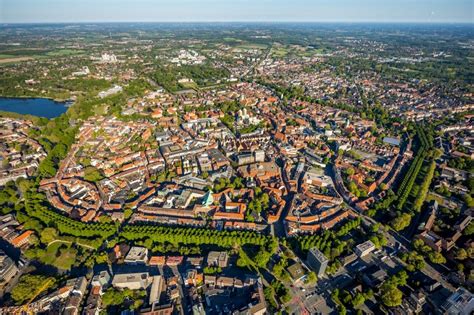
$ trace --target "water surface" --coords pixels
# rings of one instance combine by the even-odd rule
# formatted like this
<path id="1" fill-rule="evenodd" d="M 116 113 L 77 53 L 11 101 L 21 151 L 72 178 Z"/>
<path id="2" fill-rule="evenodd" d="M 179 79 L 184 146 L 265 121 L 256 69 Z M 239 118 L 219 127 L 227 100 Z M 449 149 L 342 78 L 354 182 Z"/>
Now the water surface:
<path id="1" fill-rule="evenodd" d="M 68 107 L 71 104 L 68 102 L 58 102 L 50 99 L 42 98 L 16 98 L 0 97 L 0 111 L 4 111 L 13 112 L 21 114 L 27 114 L 41 117 L 52 118 L 59 116 L 63 113 L 67 111 Z"/>

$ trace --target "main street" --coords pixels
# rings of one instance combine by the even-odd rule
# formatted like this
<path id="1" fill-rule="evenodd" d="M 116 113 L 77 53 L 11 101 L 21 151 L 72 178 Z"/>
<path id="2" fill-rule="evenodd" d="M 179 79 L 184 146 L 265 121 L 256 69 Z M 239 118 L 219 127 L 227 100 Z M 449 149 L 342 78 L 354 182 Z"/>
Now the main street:
<path id="1" fill-rule="evenodd" d="M 286 172 L 284 171 L 284 167 L 281 168 L 281 173 L 283 181 L 288 192 L 287 196 L 286 197 L 284 209 L 283 209 L 281 214 L 277 222 L 273 223 L 272 228 L 273 235 L 279 237 L 285 237 L 286 235 L 285 220 L 292 206 L 294 195 L 294 193 L 290 191 L 290 186 L 288 178 Z"/>

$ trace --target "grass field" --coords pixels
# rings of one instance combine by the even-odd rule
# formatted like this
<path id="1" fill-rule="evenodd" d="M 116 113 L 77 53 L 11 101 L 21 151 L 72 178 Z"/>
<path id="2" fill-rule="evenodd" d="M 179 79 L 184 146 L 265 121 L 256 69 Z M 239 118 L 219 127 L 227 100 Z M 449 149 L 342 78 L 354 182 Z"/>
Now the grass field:
<path id="1" fill-rule="evenodd" d="M 192 89 L 196 90 L 199 89 L 198 85 L 194 82 L 189 82 L 185 83 L 180 83 L 178 84 L 184 88 L 182 89 Z"/>
<path id="2" fill-rule="evenodd" d="M 47 56 L 54 57 L 58 56 L 58 57 L 75 55 L 82 54 L 85 52 L 81 50 L 62 49 L 61 50 L 53 51 L 46 53 Z"/>
<path id="3" fill-rule="evenodd" d="M 277 47 L 279 48 L 272 48 L 271 55 L 277 57 L 285 57 L 289 52 L 287 48 L 281 47 Z"/>
<path id="4" fill-rule="evenodd" d="M 296 46 L 292 46 L 274 45 L 276 46 L 272 47 L 271 54 L 272 56 L 281 58 L 285 57 L 290 54 L 301 57 L 311 57 L 318 54 L 323 54 L 327 52 L 324 48 L 320 48 L 314 49 L 300 46 L 294 47 Z"/>
<path id="5" fill-rule="evenodd" d="M 15 58 L 17 57 L 15 55 L 7 54 L 0 54 L 0 59 L 4 59 Z"/>
<path id="6" fill-rule="evenodd" d="M 4 53 L 0 53 L 0 63 L 10 63 L 23 61 L 43 58 L 56 57 L 63 57 L 75 55 L 79 55 L 85 52 L 81 50 L 63 49 L 52 51 L 27 51 L 23 50 L 13 51 L 7 51 Z"/>
<path id="7" fill-rule="evenodd" d="M 44 255 L 40 259 L 41 262 L 57 267 L 58 269 L 69 270 L 75 262 L 76 258 L 77 250 L 71 247 L 71 245 L 59 242 L 57 242 L 48 246 Z"/>
<path id="8" fill-rule="evenodd" d="M 103 105 L 97 106 L 94 108 L 94 113 L 97 115 L 103 115 L 107 113 L 108 106 L 104 104 L 101 104 Z"/>
<path id="9" fill-rule="evenodd" d="M 226 42 L 241 42 L 243 41 L 237 38 L 229 37 L 225 37 L 223 40 Z"/>
<path id="10" fill-rule="evenodd" d="M 0 64 L 12 63 L 24 61 L 31 60 L 35 59 L 31 57 L 13 57 L 11 58 L 0 58 Z"/>
<path id="11" fill-rule="evenodd" d="M 444 199 L 442 197 L 429 193 L 428 194 L 426 198 L 427 203 L 428 202 L 432 200 L 436 200 L 437 201 L 439 205 L 443 205 L 444 203 Z"/>
<path id="12" fill-rule="evenodd" d="M 268 47 L 267 45 L 263 44 L 247 43 L 249 44 L 243 44 L 236 47 L 238 49 L 250 50 L 255 49 L 264 50 L 262 49 L 267 49 Z"/>

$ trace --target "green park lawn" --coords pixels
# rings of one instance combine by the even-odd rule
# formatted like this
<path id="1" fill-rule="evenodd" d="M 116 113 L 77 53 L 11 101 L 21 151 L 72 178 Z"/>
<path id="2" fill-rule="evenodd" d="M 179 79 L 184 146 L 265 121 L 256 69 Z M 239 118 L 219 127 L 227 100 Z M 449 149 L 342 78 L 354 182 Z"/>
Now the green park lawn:
<path id="1" fill-rule="evenodd" d="M 69 270 L 75 262 L 76 258 L 77 250 L 71 247 L 71 245 L 59 242 L 55 242 L 48 246 L 44 254 L 39 259 L 42 263 L 54 266 L 59 269 L 65 270 Z"/>

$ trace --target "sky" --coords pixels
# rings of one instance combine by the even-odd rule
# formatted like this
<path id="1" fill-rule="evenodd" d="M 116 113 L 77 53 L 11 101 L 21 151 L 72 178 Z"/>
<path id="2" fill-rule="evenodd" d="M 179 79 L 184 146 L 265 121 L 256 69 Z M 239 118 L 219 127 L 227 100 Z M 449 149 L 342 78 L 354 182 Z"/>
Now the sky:
<path id="1" fill-rule="evenodd" d="M 474 0 L 0 0 L 0 23 L 74 22 L 203 22 L 207 21 L 218 22 L 230 21 L 299 22 L 416 22 L 449 23 L 474 23 Z"/>

